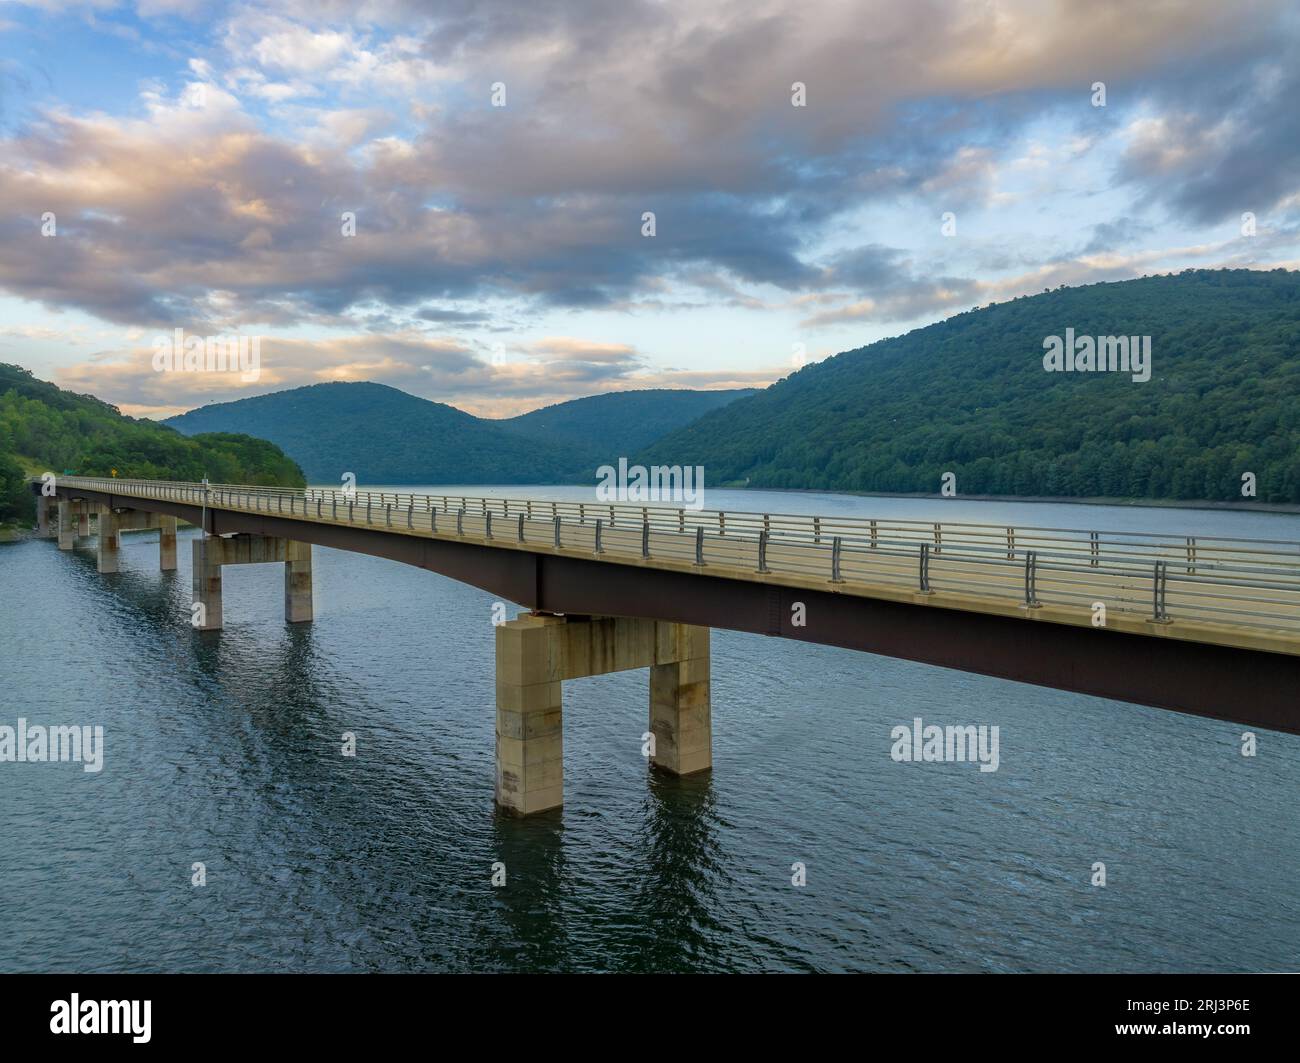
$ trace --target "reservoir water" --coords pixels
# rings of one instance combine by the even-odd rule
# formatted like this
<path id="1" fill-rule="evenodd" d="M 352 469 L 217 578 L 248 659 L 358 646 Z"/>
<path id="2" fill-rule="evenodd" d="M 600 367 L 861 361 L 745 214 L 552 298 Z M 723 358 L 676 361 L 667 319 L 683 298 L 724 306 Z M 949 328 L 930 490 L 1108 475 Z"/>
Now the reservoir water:
<path id="1" fill-rule="evenodd" d="M 284 625 L 281 574 L 271 565 L 225 571 L 225 631 L 201 635 L 190 629 L 189 532 L 182 532 L 178 573 L 158 573 L 156 533 L 124 533 L 121 573 L 97 575 L 91 539 L 67 555 L 46 540 L 0 545 L 0 723 L 102 725 L 103 771 L 72 764 L 0 763 L 0 969 L 32 971 L 674 971 L 1085 971 L 1276 970 L 1300 967 L 1300 737 L 1259 731 L 1257 757 L 1242 757 L 1242 727 L 842 650 L 716 630 L 712 642 L 714 771 L 681 781 L 650 772 L 640 750 L 648 695 L 644 671 L 565 684 L 565 809 L 527 821 L 493 811 L 494 685 L 493 596 L 396 562 L 316 548 L 314 624 Z M 710 491 L 709 507 L 1300 540 L 1300 516 L 1244 512 Z M 913 721 L 1000 727 L 1000 767 L 892 761 L 890 730 Z M 455 489 L 456 493 L 589 499 L 589 488 Z M 343 733 L 356 734 L 357 756 L 341 756 Z M 1092 885 L 1094 864 L 1105 863 L 1106 886 Z M 792 885 L 793 864 L 805 865 L 806 885 Z M 495 863 L 505 864 L 506 885 L 492 886 Z"/>

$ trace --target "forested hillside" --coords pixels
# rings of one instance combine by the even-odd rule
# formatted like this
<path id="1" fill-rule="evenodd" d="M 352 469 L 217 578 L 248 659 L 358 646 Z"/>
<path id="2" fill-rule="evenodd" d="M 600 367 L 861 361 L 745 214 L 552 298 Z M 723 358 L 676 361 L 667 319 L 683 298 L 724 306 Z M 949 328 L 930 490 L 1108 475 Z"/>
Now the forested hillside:
<path id="1" fill-rule="evenodd" d="M 26 476 L 46 471 L 67 474 L 117 476 L 195 481 L 207 476 L 215 482 L 297 485 L 305 483 L 301 470 L 274 445 L 248 436 L 220 433 L 187 437 L 162 424 L 123 416 L 116 408 L 93 397 L 73 394 L 36 378 L 19 366 L 0 363 L 0 521 L 27 518 L 33 511 L 32 496 L 25 482 Z"/>
<path id="2" fill-rule="evenodd" d="M 960 314 L 939 323 L 807 366 L 764 391 L 705 416 L 641 452 L 642 462 L 703 464 L 710 484 L 887 492 L 938 492 L 944 472 L 954 472 L 959 494 L 1023 495 L 1241 501 L 1242 474 L 1255 473 L 1260 501 L 1300 503 L 1300 273 L 1292 271 L 1197 271 L 1052 291 Z M 1152 375 L 1146 383 L 1119 372 L 1045 372 L 1043 340 L 1069 328 L 1081 336 L 1152 336 Z"/>
<path id="3" fill-rule="evenodd" d="M 756 393 L 756 389 L 743 389 L 708 391 L 660 389 L 649 389 L 609 393 L 577 399 L 543 408 L 495 423 L 506 429 L 540 439 L 561 439 L 590 451 L 590 465 L 611 463 L 694 421 L 704 414 Z"/>

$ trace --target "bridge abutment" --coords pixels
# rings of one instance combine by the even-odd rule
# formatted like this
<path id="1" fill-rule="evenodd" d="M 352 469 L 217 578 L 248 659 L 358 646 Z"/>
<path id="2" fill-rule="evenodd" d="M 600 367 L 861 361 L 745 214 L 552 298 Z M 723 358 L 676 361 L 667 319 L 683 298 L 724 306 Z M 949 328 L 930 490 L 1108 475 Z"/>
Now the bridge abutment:
<path id="1" fill-rule="evenodd" d="M 560 616 L 528 613 L 497 627 L 496 802 L 505 810 L 527 816 L 563 805 L 562 682 L 632 668 L 650 668 L 649 723 L 653 741 L 651 763 L 679 775 L 711 768 L 711 731 L 708 628 L 636 618 Z"/>
<path id="2" fill-rule="evenodd" d="M 199 630 L 218 630 L 223 627 L 222 570 L 226 565 L 282 562 L 285 566 L 285 620 L 290 623 L 309 622 L 314 617 L 313 602 L 311 544 L 277 537 L 241 534 L 226 538 L 206 534 L 193 542 L 193 600 L 199 607 L 192 622 Z"/>

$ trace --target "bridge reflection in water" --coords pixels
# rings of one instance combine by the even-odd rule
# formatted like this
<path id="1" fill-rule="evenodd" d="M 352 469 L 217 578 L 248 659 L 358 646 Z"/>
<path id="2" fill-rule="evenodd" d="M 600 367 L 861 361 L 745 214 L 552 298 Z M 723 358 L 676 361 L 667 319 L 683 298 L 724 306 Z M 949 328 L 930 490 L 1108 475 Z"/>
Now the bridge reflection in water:
<path id="1" fill-rule="evenodd" d="M 204 529 L 194 548 L 194 625 L 212 631 L 222 625 L 221 568 L 232 563 L 284 562 L 286 620 L 312 619 L 311 544 L 362 552 L 425 567 L 532 609 L 497 631 L 497 801 L 527 815 L 562 803 L 562 681 L 629 668 L 649 667 L 654 764 L 685 775 L 711 767 L 708 628 L 717 627 L 839 646 L 1300 734 L 1300 542 L 677 509 L 664 506 L 62 477 L 47 497 L 34 481 L 41 530 L 54 536 L 65 549 L 98 518 L 100 571 L 115 571 L 118 530 L 159 527 L 162 567 L 175 567 L 175 522 L 182 519 Z"/>

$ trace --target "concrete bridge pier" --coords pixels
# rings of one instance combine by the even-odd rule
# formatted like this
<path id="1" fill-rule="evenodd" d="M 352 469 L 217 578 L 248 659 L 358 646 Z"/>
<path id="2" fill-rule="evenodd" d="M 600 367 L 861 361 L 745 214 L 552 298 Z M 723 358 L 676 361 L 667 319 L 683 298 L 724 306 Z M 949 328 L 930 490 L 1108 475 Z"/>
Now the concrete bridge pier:
<path id="1" fill-rule="evenodd" d="M 636 618 L 562 616 L 528 613 L 497 627 L 496 802 L 507 811 L 527 816 L 563 805 L 562 682 L 567 680 L 635 668 L 650 668 L 649 729 L 654 738 L 652 764 L 676 774 L 687 774 L 711 768 L 711 728 L 708 628 Z"/>
<path id="2" fill-rule="evenodd" d="M 175 571 L 177 567 L 177 520 L 175 516 L 163 515 L 159 517 L 160 539 L 160 571 Z"/>
<path id="3" fill-rule="evenodd" d="M 36 499 L 37 527 L 38 538 L 45 539 L 56 537 L 56 528 L 51 524 L 50 515 L 51 503 L 58 500 L 45 495 L 38 495 Z M 57 523 L 57 507 L 55 513 L 55 526 Z"/>
<path id="4" fill-rule="evenodd" d="M 286 540 L 286 552 L 284 570 L 284 597 L 285 619 L 288 623 L 311 622 L 314 616 L 313 599 L 312 555 L 310 544 Z"/>
<path id="5" fill-rule="evenodd" d="M 193 601 L 199 608 L 195 610 L 192 623 L 198 630 L 220 630 L 223 626 L 222 585 L 222 569 L 225 565 L 282 562 L 285 566 L 285 620 L 291 624 L 313 620 L 311 545 L 283 538 L 248 534 L 239 534 L 226 538 L 205 534 L 193 543 Z"/>
<path id="6" fill-rule="evenodd" d="M 58 505 L 57 527 L 58 549 L 65 551 L 70 551 L 74 548 L 76 535 L 74 520 L 73 503 L 69 501 L 59 500 Z"/>
<path id="7" fill-rule="evenodd" d="M 98 515 L 98 533 L 97 570 L 101 573 L 114 573 L 119 571 L 120 536 L 120 517 L 110 507 L 101 506 Z"/>
<path id="8" fill-rule="evenodd" d="M 90 533 L 90 507 L 89 503 L 81 502 L 77 504 L 77 536 L 82 538 L 89 537 Z"/>

